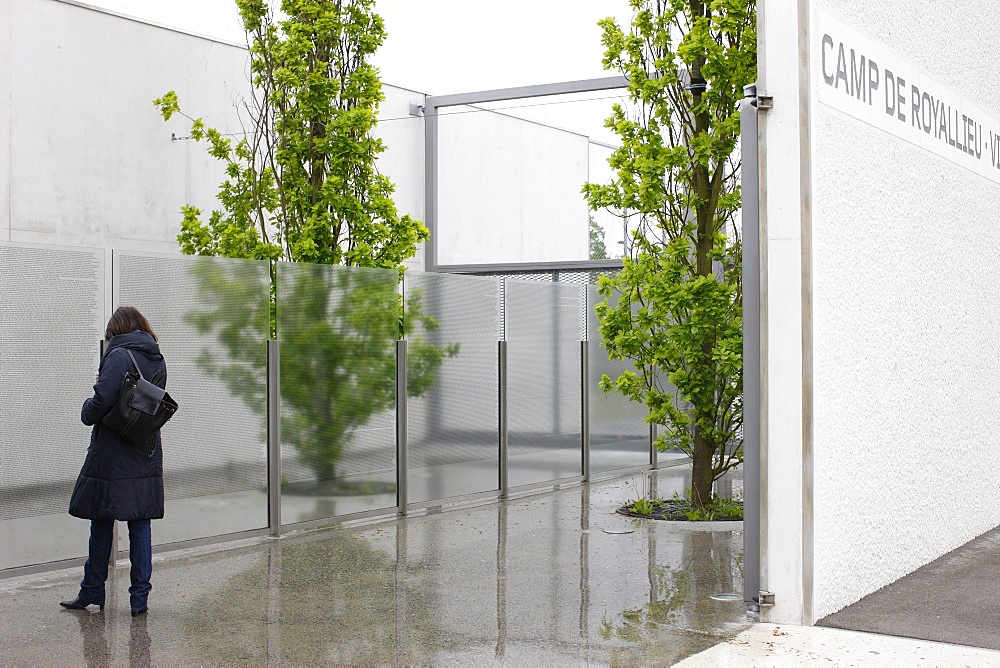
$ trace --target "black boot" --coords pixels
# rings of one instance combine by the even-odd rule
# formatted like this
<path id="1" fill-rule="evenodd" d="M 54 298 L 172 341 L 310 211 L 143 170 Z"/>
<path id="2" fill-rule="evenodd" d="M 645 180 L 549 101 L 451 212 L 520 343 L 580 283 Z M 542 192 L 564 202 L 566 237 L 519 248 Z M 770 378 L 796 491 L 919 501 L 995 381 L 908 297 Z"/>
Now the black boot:
<path id="1" fill-rule="evenodd" d="M 60 601 L 60 605 L 65 608 L 75 610 L 85 610 L 90 604 L 78 597 L 68 601 Z M 102 603 L 99 607 L 102 611 L 104 607 Z"/>

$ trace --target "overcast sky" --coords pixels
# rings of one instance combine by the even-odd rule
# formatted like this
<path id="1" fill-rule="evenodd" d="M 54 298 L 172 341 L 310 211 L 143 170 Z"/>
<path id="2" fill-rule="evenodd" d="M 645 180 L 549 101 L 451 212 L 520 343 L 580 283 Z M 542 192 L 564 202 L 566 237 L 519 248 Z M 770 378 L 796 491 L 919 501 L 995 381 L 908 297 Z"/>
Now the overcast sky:
<path id="1" fill-rule="evenodd" d="M 603 71 L 601 64 L 603 53 L 597 21 L 611 15 L 626 25 L 631 14 L 627 0 L 507 0 L 502 3 L 477 2 L 469 0 L 377 0 L 376 9 L 385 22 L 389 37 L 374 59 L 386 83 L 435 95 L 608 76 L 615 73 Z M 237 43 L 245 43 L 234 0 L 83 0 L 89 4 L 184 30 Z M 605 142 L 613 142 L 615 138 L 601 128 L 616 93 L 603 92 L 589 97 L 601 98 L 593 102 L 564 101 L 560 97 L 494 105 L 510 113 L 579 132 Z"/>
<path id="2" fill-rule="evenodd" d="M 468 0 L 377 0 L 376 10 L 384 18 L 389 37 L 375 58 L 387 83 L 436 94 L 606 76 L 601 66 L 602 53 L 598 20 L 610 15 L 626 21 L 630 14 L 627 0 L 507 0 L 502 3 L 475 2 Z M 205 35 L 243 43 L 243 34 L 233 0 L 84 0 L 89 4 Z"/>

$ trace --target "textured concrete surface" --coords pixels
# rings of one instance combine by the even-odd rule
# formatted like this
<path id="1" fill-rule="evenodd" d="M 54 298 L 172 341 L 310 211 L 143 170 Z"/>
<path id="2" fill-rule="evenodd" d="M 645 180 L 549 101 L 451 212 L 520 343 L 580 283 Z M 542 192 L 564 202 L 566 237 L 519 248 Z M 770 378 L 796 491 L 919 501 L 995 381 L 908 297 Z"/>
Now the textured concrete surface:
<path id="1" fill-rule="evenodd" d="M 991 531 L 840 611 L 817 622 L 824 626 L 938 641 L 1000 650 L 1000 527 Z"/>
<path id="2" fill-rule="evenodd" d="M 816 0 L 808 3 L 760 4 L 758 77 L 776 103 L 763 116 L 762 215 L 765 219 L 767 367 L 762 400 L 767 406 L 764 464 L 767 586 L 779 594 L 770 621 L 807 620 L 830 614 L 948 552 L 1000 523 L 1000 498 L 989 483 L 1000 475 L 1000 450 L 993 446 L 999 414 L 1000 366 L 995 332 L 1000 324 L 997 294 L 1000 242 L 996 232 L 1000 187 L 962 166 L 824 105 L 817 91 L 826 84 L 812 47 L 822 38 L 822 14 L 828 11 L 896 55 L 878 63 L 881 73 L 914 69 L 952 90 L 951 108 L 967 97 L 996 118 L 1000 102 L 1000 78 L 996 77 L 996 47 L 973 26 L 994 24 L 1000 0 L 968 3 L 963 15 L 938 16 L 933 7 L 892 0 Z M 887 87 L 883 83 L 869 109 L 876 112 Z M 903 126 L 914 129 L 908 103 Z M 905 84 L 925 85 L 907 73 Z"/>
<path id="3" fill-rule="evenodd" d="M 742 526 L 735 522 L 704 526 L 631 520 L 613 514 L 614 507 L 644 491 L 646 480 L 639 476 L 487 505 L 372 524 L 322 530 L 241 545 L 156 556 L 148 617 L 130 618 L 127 608 L 128 567 L 120 563 L 109 587 L 108 605 L 102 613 L 61 610 L 57 600 L 75 595 L 81 573 L 75 570 L 0 582 L 0 665 L 433 665 L 673 664 L 747 628 L 743 604 L 710 600 L 710 594 L 742 591 Z M 669 496 L 683 480 L 671 471 L 659 480 L 659 494 Z M 608 534 L 604 529 L 632 529 L 632 534 Z"/>
<path id="4" fill-rule="evenodd" d="M 816 149 L 812 171 L 825 176 L 814 187 L 814 489 L 813 506 L 815 618 L 833 613 L 960 546 L 1000 523 L 1000 496 L 984 492 L 983 481 L 1000 478 L 1000 449 L 992 447 L 1000 414 L 1000 363 L 994 333 L 1000 326 L 995 275 L 1000 245 L 995 233 L 1000 187 L 974 176 L 960 166 L 827 107 L 819 105 L 813 118 Z M 942 236 L 941 220 L 960 220 L 964 223 Z M 990 258 L 993 264 L 968 264 L 969 253 Z M 947 500 L 947 512 L 928 499 Z"/>
<path id="5" fill-rule="evenodd" d="M 1000 666 L 1000 652 L 911 639 L 890 637 L 828 628 L 757 624 L 734 637 L 676 664 L 682 668 L 763 666 L 774 667 L 792 667 L 821 665 L 844 666 L 898 666 L 919 667 Z"/>
<path id="6" fill-rule="evenodd" d="M 839 109 L 831 107 L 849 96 L 824 84 L 821 58 L 812 58 L 808 75 L 813 94 L 809 133 L 812 144 L 811 192 L 813 452 L 814 615 L 829 615 L 945 554 L 1000 523 L 1000 496 L 983 492 L 982 481 L 1000 477 L 1000 449 L 993 447 L 1000 410 L 1000 360 L 995 333 L 1000 325 L 996 279 L 1000 255 L 996 226 L 1000 197 L 1000 172 L 993 168 L 985 140 L 979 159 L 949 145 L 946 139 L 914 128 L 911 94 L 918 89 L 982 121 L 983 127 L 999 128 L 1000 87 L 994 44 L 966 37 L 980 25 L 995 22 L 1000 0 L 969 3 L 963 15 L 933 16 L 898 0 L 818 0 L 810 3 L 810 50 L 815 54 L 825 33 L 882 68 L 882 86 L 866 104 L 857 100 Z M 895 122 L 880 128 L 890 70 L 907 101 Z M 825 20 L 826 12 L 851 27 L 843 33 Z M 947 513 L 929 499 L 947 499 Z M 964 106 L 973 101 L 984 114 Z"/>

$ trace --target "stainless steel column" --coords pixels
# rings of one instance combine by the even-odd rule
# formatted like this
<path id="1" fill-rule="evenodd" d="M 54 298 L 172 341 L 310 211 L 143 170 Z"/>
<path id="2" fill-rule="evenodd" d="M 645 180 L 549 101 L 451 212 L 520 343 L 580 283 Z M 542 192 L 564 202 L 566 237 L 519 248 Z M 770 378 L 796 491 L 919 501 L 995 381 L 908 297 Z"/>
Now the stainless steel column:
<path id="1" fill-rule="evenodd" d="M 396 344 L 396 435 L 397 457 L 397 499 L 398 513 L 406 516 L 408 501 L 407 495 L 408 469 L 407 420 L 407 342 L 399 339 Z"/>
<path id="2" fill-rule="evenodd" d="M 656 424 L 649 424 L 649 444 L 650 448 L 649 455 L 649 464 L 651 468 L 656 468 L 658 464 L 658 451 L 655 445 L 655 443 L 657 436 Z"/>
<path id="3" fill-rule="evenodd" d="M 277 536 L 281 535 L 281 454 L 280 443 L 281 439 L 280 382 L 280 348 L 278 340 L 267 340 L 266 361 L 267 395 L 266 403 L 267 419 L 267 468 L 268 490 L 268 520 L 271 535 Z"/>
<path id="4" fill-rule="evenodd" d="M 760 364 L 760 255 L 757 91 L 756 84 L 744 88 L 745 98 L 741 103 L 742 207 L 742 235 L 743 355 L 743 460 L 744 544 L 744 599 L 750 612 L 760 611 L 756 599 L 760 590 L 760 439 L 761 419 L 760 396 L 761 373 Z"/>
<path id="5" fill-rule="evenodd" d="M 589 378 L 589 341 L 581 341 L 581 397 L 582 473 L 584 482 L 589 482 L 591 477 L 590 444 L 590 421 Z"/>
<path id="6" fill-rule="evenodd" d="M 499 411 L 499 492 L 500 498 L 507 498 L 509 486 L 509 474 L 508 465 L 509 461 L 508 446 L 508 412 L 507 389 L 507 341 L 498 341 L 498 375 L 499 383 L 498 387 Z"/>

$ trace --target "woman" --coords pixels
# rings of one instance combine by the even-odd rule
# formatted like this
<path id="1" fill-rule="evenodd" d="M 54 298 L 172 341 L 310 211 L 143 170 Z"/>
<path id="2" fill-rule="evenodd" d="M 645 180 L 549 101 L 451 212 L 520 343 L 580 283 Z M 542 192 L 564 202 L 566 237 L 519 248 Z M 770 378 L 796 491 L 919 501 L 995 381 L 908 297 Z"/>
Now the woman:
<path id="1" fill-rule="evenodd" d="M 166 365 L 158 347 L 157 338 L 146 318 L 134 307 L 123 306 L 117 309 L 109 320 L 105 336 L 106 344 L 93 396 L 84 402 L 81 417 L 84 424 L 93 426 L 89 449 L 71 498 L 69 511 L 71 515 L 91 520 L 89 551 L 79 593 L 75 599 L 59 602 L 63 607 L 80 611 L 93 604 L 103 609 L 115 520 L 128 521 L 131 568 L 130 604 L 132 617 L 146 613 L 152 566 L 150 520 L 163 518 L 164 498 L 162 476 L 162 452 L 159 431 L 142 446 L 137 446 L 101 422 L 117 401 L 126 373 L 135 371 L 133 356 L 144 378 L 160 387 L 166 386 Z"/>

